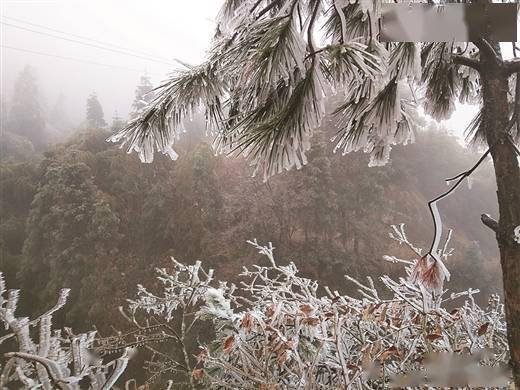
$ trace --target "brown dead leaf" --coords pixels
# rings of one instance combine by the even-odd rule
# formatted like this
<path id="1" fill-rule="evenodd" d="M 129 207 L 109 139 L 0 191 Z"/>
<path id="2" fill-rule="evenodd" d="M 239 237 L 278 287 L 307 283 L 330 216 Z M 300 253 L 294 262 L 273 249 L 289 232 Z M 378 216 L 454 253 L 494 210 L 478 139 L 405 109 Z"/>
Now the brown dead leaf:
<path id="1" fill-rule="evenodd" d="M 420 313 L 417 313 L 412 319 L 412 323 L 415 325 L 417 325 L 421 323 L 422 317 Z"/>
<path id="2" fill-rule="evenodd" d="M 363 320 L 367 320 L 371 318 L 371 316 L 374 311 L 376 307 L 374 304 L 370 304 L 363 310 L 362 319 Z"/>
<path id="3" fill-rule="evenodd" d="M 426 335 L 426 339 L 430 341 L 433 341 L 439 339 L 443 337 L 441 334 L 434 333 Z"/>
<path id="4" fill-rule="evenodd" d="M 348 363 L 347 366 L 348 369 L 353 371 L 360 370 L 360 367 L 356 365 Z"/>
<path id="5" fill-rule="evenodd" d="M 302 320 L 302 324 L 306 324 L 312 326 L 317 326 L 320 322 L 319 318 L 315 317 L 309 317 Z"/>
<path id="6" fill-rule="evenodd" d="M 233 347 L 234 343 L 235 340 L 233 335 L 230 335 L 225 339 L 223 349 L 225 353 L 230 353 Z"/>
<path id="7" fill-rule="evenodd" d="M 400 327 L 402 323 L 402 318 L 400 317 L 392 317 L 392 325 L 398 327 Z"/>
<path id="8" fill-rule="evenodd" d="M 277 362 L 280 365 L 284 364 L 289 358 L 289 354 L 288 352 L 284 350 L 283 352 L 278 355 Z"/>
<path id="9" fill-rule="evenodd" d="M 243 317 L 241 323 L 241 327 L 247 330 L 250 330 L 252 326 L 253 322 L 253 318 L 250 312 L 246 312 Z"/>
<path id="10" fill-rule="evenodd" d="M 202 369 L 194 369 L 192 372 L 192 377 L 196 378 L 198 379 L 203 377 L 204 375 L 204 370 Z"/>
<path id="11" fill-rule="evenodd" d="M 303 304 L 305 305 L 301 305 L 299 309 L 300 309 L 300 311 L 304 313 L 304 314 L 308 316 L 310 314 L 315 310 L 308 304 Z"/>
<path id="12" fill-rule="evenodd" d="M 489 322 L 485 322 L 487 323 L 482 324 L 477 331 L 477 335 L 480 336 L 484 335 L 487 331 L 489 326 Z"/>
<path id="13" fill-rule="evenodd" d="M 380 313 L 379 318 L 380 321 L 384 321 L 385 320 L 387 315 L 388 305 L 383 305 L 382 309 Z"/>
<path id="14" fill-rule="evenodd" d="M 388 359 L 392 356 L 397 355 L 397 348 L 394 346 L 391 347 L 384 351 L 378 356 L 378 360 L 382 362 L 387 360 Z"/>

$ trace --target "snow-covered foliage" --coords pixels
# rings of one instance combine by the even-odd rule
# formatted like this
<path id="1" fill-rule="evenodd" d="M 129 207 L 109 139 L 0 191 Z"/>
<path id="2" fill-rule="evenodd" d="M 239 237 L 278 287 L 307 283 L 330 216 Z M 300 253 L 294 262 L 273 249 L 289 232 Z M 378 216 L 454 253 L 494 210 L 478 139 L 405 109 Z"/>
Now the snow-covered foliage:
<path id="1" fill-rule="evenodd" d="M 403 266 L 405 274 L 397 281 L 384 274 L 377 283 L 370 277 L 365 284 L 347 275 L 345 280 L 358 286 L 359 297 L 351 297 L 321 286 L 315 281 L 302 277 L 294 263 L 282 266 L 275 261 L 272 245 L 262 246 L 255 241 L 250 242 L 267 260 L 267 265 L 244 268 L 240 286 L 214 281 L 212 271 L 205 272 L 200 262 L 190 267 L 174 261 L 172 271 L 158 270 L 163 289 L 160 294 L 154 294 L 140 285 L 136 300 L 130 301 L 131 321 L 139 314 L 153 315 L 157 323 L 171 324 L 170 330 L 162 330 L 157 334 L 179 341 L 196 321 L 210 321 L 215 337 L 212 342 L 200 346 L 195 364 L 190 365 L 186 344 L 182 342 L 184 359 L 178 361 L 172 356 L 158 351 L 150 363 L 155 379 L 161 374 L 174 379 L 174 372 L 189 370 L 190 387 L 258 389 L 276 389 L 387 388 L 391 383 L 400 386 L 415 373 L 423 373 L 419 379 L 423 381 L 433 380 L 425 370 L 431 359 L 443 353 L 447 359 L 476 359 L 482 370 L 507 364 L 509 359 L 503 306 L 497 296 L 492 296 L 486 308 L 477 306 L 472 296 L 479 291 L 471 290 L 449 294 L 443 285 L 444 279 L 432 281 L 432 263 L 420 256 L 421 251 L 409 242 L 401 226 L 393 228 L 392 237 L 413 251 L 415 258 L 407 260 L 385 255 L 384 260 Z M 172 330 L 180 319 L 182 335 Z M 442 256 L 445 260 L 451 252 L 445 246 Z M 477 379 L 465 377 L 466 384 Z M 508 381 L 502 374 L 502 384 Z M 380 281 L 382 288 L 375 288 Z"/>
<path id="2" fill-rule="evenodd" d="M 379 1 L 367 0 L 356 2 L 341 0 L 287 0 L 279 1 L 227 0 L 218 16 L 217 30 L 206 61 L 197 66 L 187 65 L 174 73 L 170 79 L 157 89 L 154 99 L 143 112 L 110 140 L 127 145 L 129 151 L 137 151 L 143 161 L 152 162 L 155 150 L 177 157 L 172 148 L 175 141 L 184 131 L 184 121 L 200 110 L 205 112 L 208 133 L 215 135 L 215 146 L 218 152 L 234 155 L 242 154 L 248 157 L 259 173 L 266 179 L 284 169 L 299 168 L 307 162 L 305 153 L 309 150 L 311 137 L 324 118 L 326 95 L 337 94 L 339 130 L 336 140 L 337 148 L 345 153 L 356 150 L 363 150 L 371 155 L 371 166 L 388 162 L 391 145 L 412 143 L 417 92 L 416 84 L 420 82 L 421 46 L 415 43 L 381 44 L 376 39 L 380 9 Z"/>
<path id="3" fill-rule="evenodd" d="M 111 139 L 139 153 L 141 160 L 151 162 L 156 151 L 177 157 L 172 148 L 175 141 L 184 131 L 184 121 L 201 110 L 206 116 L 207 131 L 215 136 L 216 151 L 230 155 L 245 155 L 265 179 L 283 170 L 304 165 L 313 132 L 323 121 L 325 103 L 331 105 L 337 117 L 336 149 L 344 153 L 360 150 L 370 154 L 370 166 L 388 163 L 392 145 L 413 143 L 418 108 L 422 106 L 434 119 L 447 119 L 454 110 L 456 102 L 480 104 L 482 96 L 479 68 L 480 50 L 487 48 L 477 43 L 421 42 L 380 42 L 382 5 L 392 1 L 370 0 L 225 0 L 217 19 L 217 26 L 212 45 L 204 62 L 195 66 L 186 64 L 158 88 L 154 99 L 139 116 Z M 482 117 L 479 113 L 468 127 L 468 139 L 483 142 Z M 414 0 L 441 8 L 444 1 Z M 517 143 L 520 135 L 516 125 L 509 130 Z M 510 104 L 514 103 L 515 87 L 512 83 Z"/>
<path id="4" fill-rule="evenodd" d="M 6 332 L 0 339 L 0 344 L 3 350 L 9 350 L 4 355 L 4 359 L 1 366 L 0 389 L 26 388 L 59 389 L 69 390 L 80 389 L 104 390 L 112 388 L 127 366 L 130 350 L 125 347 L 121 356 L 113 360 L 105 361 L 95 354 L 96 332 L 74 334 L 71 329 L 57 330 L 52 330 L 52 318 L 55 312 L 61 309 L 65 304 L 69 293 L 69 289 L 62 290 L 55 306 L 34 320 L 16 316 L 16 311 L 19 299 L 19 290 L 7 290 L 2 274 L 0 272 L 0 320 Z"/>

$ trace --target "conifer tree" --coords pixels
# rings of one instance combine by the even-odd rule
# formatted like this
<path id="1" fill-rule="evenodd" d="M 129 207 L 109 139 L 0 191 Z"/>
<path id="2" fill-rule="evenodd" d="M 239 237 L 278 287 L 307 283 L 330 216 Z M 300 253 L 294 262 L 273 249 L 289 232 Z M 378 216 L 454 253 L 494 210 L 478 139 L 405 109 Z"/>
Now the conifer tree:
<path id="1" fill-rule="evenodd" d="M 42 147 L 45 141 L 45 121 L 39 97 L 39 93 L 36 76 L 33 68 L 27 65 L 19 75 L 15 83 L 11 106 L 7 123 L 7 130 L 12 133 L 22 136 L 30 140 L 35 147 Z"/>
<path id="2" fill-rule="evenodd" d="M 144 74 L 140 79 L 140 84 L 136 88 L 135 93 L 135 97 L 134 101 L 132 105 L 132 110 L 130 115 L 131 119 L 136 118 L 153 99 L 153 86 L 148 75 Z"/>
<path id="3" fill-rule="evenodd" d="M 104 118 L 104 113 L 101 105 L 95 93 L 92 93 L 87 100 L 87 108 L 86 117 L 88 126 L 94 128 L 104 128 L 107 124 Z"/>
<path id="4" fill-rule="evenodd" d="M 74 289 L 71 299 L 74 307 L 67 314 L 67 320 L 80 326 L 87 318 L 91 321 L 99 321 L 102 317 L 101 310 L 95 308 L 103 302 L 91 288 L 97 284 L 97 290 L 110 286 L 110 282 L 96 283 L 91 281 L 105 279 L 115 276 L 108 271 L 101 274 L 92 271 L 109 267 L 96 262 L 101 261 L 107 262 L 117 246 L 119 220 L 94 182 L 91 169 L 80 158 L 81 152 L 72 150 L 61 157 L 49 154 L 40 166 L 44 173 L 32 203 L 27 223 L 28 228 L 23 250 L 23 259 L 19 273 L 19 277 L 26 290 L 34 294 L 30 300 L 32 309 L 41 310 L 59 289 L 65 287 Z"/>

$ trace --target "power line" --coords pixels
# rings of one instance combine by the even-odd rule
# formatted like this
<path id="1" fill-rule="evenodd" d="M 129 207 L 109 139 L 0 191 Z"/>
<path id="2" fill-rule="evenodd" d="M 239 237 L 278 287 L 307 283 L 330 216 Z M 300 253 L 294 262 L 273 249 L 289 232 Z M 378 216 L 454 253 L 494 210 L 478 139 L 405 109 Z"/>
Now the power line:
<path id="1" fill-rule="evenodd" d="M 102 41 L 80 35 L 57 29 L 46 26 L 39 24 L 26 21 L 18 18 L 3 16 L 4 19 L 8 19 L 16 22 L 32 26 L 66 35 L 84 40 L 89 41 L 106 46 L 127 51 L 132 52 L 139 55 L 143 55 L 148 57 L 157 59 L 171 63 L 171 61 L 164 57 L 158 56 L 122 46 Z"/>
<path id="2" fill-rule="evenodd" d="M 114 65 L 106 64 L 101 63 L 92 61 L 84 60 L 72 57 L 61 56 L 43 52 L 35 51 L 29 49 L 25 49 L 11 46 L 7 45 L 0 44 L 0 47 L 17 51 L 25 52 L 50 57 L 67 60 L 84 63 L 94 65 L 102 66 L 111 68 L 120 69 L 137 72 L 142 73 L 144 72 L 142 70 Z M 151 74 L 160 75 L 157 73 L 153 73 Z"/>
<path id="3" fill-rule="evenodd" d="M 104 50 L 116 53 L 134 57 L 150 61 L 166 64 L 171 66 L 174 65 L 170 62 L 156 60 L 146 57 L 125 52 L 120 50 L 107 48 L 102 46 L 64 37 L 58 36 L 60 35 L 51 34 L 44 32 L 8 23 L 2 21 L 0 24 L 34 33 L 40 34 L 45 36 L 49 36 L 54 38 L 63 40 L 79 44 Z"/>

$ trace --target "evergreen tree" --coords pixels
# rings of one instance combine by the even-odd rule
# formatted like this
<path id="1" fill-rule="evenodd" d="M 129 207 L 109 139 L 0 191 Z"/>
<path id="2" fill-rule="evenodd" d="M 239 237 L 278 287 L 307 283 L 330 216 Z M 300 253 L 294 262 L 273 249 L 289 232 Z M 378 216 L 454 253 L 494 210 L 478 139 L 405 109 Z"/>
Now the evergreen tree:
<path id="1" fill-rule="evenodd" d="M 87 125 L 92 128 L 104 128 L 107 124 L 104 118 L 104 113 L 101 105 L 95 93 L 92 93 L 87 100 L 87 111 L 86 113 Z"/>
<path id="2" fill-rule="evenodd" d="M 463 280 L 462 284 L 466 284 L 478 279 L 481 285 L 480 289 L 484 296 L 489 296 L 493 293 L 500 293 L 498 286 L 493 281 L 495 276 L 492 269 L 490 269 L 490 261 L 487 262 L 482 252 L 480 245 L 478 241 L 471 241 L 462 255 L 464 261 L 454 265 L 454 268 L 460 270 L 456 274 L 459 278 Z"/>
<path id="3" fill-rule="evenodd" d="M 91 310 L 95 302 L 101 300 L 95 291 L 104 287 L 109 288 L 111 284 L 92 281 L 118 276 L 107 269 L 114 260 L 117 246 L 119 220 L 93 181 L 92 172 L 88 165 L 80 161 L 79 151 L 72 151 L 61 158 L 50 155 L 41 163 L 44 173 L 33 201 L 27 224 L 27 237 L 23 250 L 23 263 L 19 275 L 27 291 L 32 291 L 31 304 L 32 310 L 42 310 L 59 290 L 64 287 L 73 288 L 72 309 L 68 314 L 67 320 L 84 327 L 84 320 L 99 321 L 100 317 L 93 317 Z M 94 310 L 99 315 L 100 310 Z"/>
<path id="4" fill-rule="evenodd" d="M 153 86 L 149 78 L 146 74 L 140 77 L 140 84 L 136 88 L 135 93 L 135 97 L 134 101 L 132 105 L 132 110 L 130 114 L 130 118 L 132 119 L 138 116 L 143 110 L 153 99 Z"/>
<path id="5" fill-rule="evenodd" d="M 39 98 L 39 92 L 36 77 L 33 68 L 27 65 L 19 75 L 15 83 L 11 106 L 7 123 L 7 131 L 29 139 L 37 149 L 45 144 L 45 122 L 43 113 Z"/>

